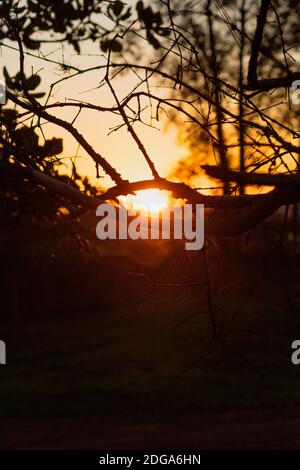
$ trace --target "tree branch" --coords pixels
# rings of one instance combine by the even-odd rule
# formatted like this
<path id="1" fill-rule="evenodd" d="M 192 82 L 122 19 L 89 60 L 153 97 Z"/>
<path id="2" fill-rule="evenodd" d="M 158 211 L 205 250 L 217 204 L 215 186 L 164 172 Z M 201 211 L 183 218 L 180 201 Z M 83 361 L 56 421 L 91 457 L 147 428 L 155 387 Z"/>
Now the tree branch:
<path id="1" fill-rule="evenodd" d="M 259 15 L 257 17 L 257 23 L 254 37 L 252 42 L 251 53 L 248 68 L 248 82 L 249 84 L 257 82 L 257 65 L 259 53 L 260 51 L 263 34 L 264 29 L 267 17 L 267 13 L 270 5 L 270 0 L 261 0 L 261 3 Z"/>
<path id="2" fill-rule="evenodd" d="M 52 177 L 33 169 L 9 163 L 0 162 L 0 167 L 1 173 L 7 175 L 31 180 L 36 184 L 44 187 L 49 190 L 66 198 L 73 203 L 87 208 L 93 210 L 97 208 L 100 203 L 132 192 L 138 190 L 154 188 L 170 190 L 178 197 L 186 199 L 191 203 L 200 203 L 205 204 L 207 208 L 212 207 L 220 209 L 229 208 L 236 208 L 234 214 L 228 217 L 221 217 L 215 214 L 206 217 L 205 222 L 205 235 L 228 236 L 232 237 L 240 235 L 252 229 L 261 222 L 274 213 L 274 211 L 283 205 L 300 202 L 300 192 L 290 190 L 276 190 L 263 195 L 221 196 L 206 196 L 199 193 L 183 183 L 170 182 L 162 179 L 141 181 L 133 183 L 128 183 L 124 182 L 122 185 L 111 188 L 104 193 L 98 196 L 89 196 L 70 186 Z M 248 207 L 244 207 L 247 202 Z"/>
<path id="3" fill-rule="evenodd" d="M 48 113 L 39 107 L 35 107 L 32 103 L 30 104 L 23 101 L 18 98 L 13 94 L 7 90 L 7 97 L 16 104 L 21 107 L 48 121 L 53 123 L 69 132 L 84 149 L 95 162 L 100 165 L 103 169 L 111 178 L 116 184 L 121 183 L 124 181 L 120 174 L 109 164 L 105 158 L 104 158 L 92 148 L 92 147 L 86 140 L 71 123 L 67 122 Z"/>
<path id="4" fill-rule="evenodd" d="M 266 173 L 248 173 L 230 170 L 227 170 L 217 166 L 206 165 L 202 165 L 201 168 L 203 168 L 208 176 L 224 181 L 236 182 L 240 184 L 258 185 L 273 186 L 279 187 L 298 186 L 300 189 L 300 175 L 296 174 L 274 174 L 274 175 Z"/>
<path id="5" fill-rule="evenodd" d="M 254 91 L 256 90 L 263 91 L 267 91 L 273 89 L 282 87 L 286 88 L 291 87 L 293 82 L 300 79 L 300 72 L 296 72 L 287 75 L 283 77 L 266 79 L 254 81 L 244 85 L 243 88 L 246 90 Z"/>

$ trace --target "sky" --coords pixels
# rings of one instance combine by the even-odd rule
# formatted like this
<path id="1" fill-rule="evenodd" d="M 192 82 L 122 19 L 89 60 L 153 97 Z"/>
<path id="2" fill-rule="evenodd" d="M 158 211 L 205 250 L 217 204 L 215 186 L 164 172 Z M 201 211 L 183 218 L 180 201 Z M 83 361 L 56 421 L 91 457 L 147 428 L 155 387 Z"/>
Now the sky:
<path id="1" fill-rule="evenodd" d="M 123 177 L 132 181 L 151 177 L 151 173 L 140 151 L 125 127 L 109 135 L 110 130 L 122 122 L 121 118 L 109 113 L 100 113 L 84 109 L 75 121 L 75 127 L 83 134 L 87 141 L 121 173 Z M 163 120 L 156 129 L 139 124 L 135 124 L 135 129 L 138 134 L 161 175 L 165 177 L 170 173 L 175 163 L 187 153 L 186 148 L 178 146 L 176 129 L 169 126 L 166 131 Z M 69 99 L 86 101 L 103 106 L 115 104 L 113 99 L 107 87 L 103 88 L 98 87 L 104 72 L 95 71 L 90 73 L 66 80 L 54 87 L 51 100 L 52 103 Z M 57 137 L 63 137 L 64 146 L 63 155 L 65 165 L 70 168 L 68 157 L 76 157 L 76 164 L 80 172 L 89 176 L 92 182 L 107 187 L 113 184 L 109 177 L 102 174 L 103 178 L 96 180 L 95 175 L 95 165 L 82 148 L 78 148 L 78 144 L 73 137 L 53 124 L 49 123 L 43 126 L 43 131 L 46 138 Z M 71 46 L 49 45 L 41 47 L 42 53 L 52 60 L 74 65 L 84 68 L 92 67 L 98 64 L 104 64 L 99 45 L 89 43 L 84 46 L 82 55 L 78 56 Z M 59 66 L 31 56 L 25 55 L 25 74 L 38 73 L 43 78 L 38 90 L 48 92 L 50 85 L 64 76 Z M 1 49 L 1 74 L 4 66 L 8 69 L 9 74 L 13 75 L 18 71 L 19 55 L 17 51 L 3 45 Z M 137 82 L 136 77 L 132 74 L 115 80 L 114 85 L 120 100 Z M 56 116 L 72 121 L 77 113 L 77 109 L 65 108 L 52 111 Z M 4 41 L 7 46 L 15 46 L 14 42 Z M 150 125 L 150 117 L 148 113 L 145 117 Z M 40 51 L 30 51 L 37 56 Z"/>

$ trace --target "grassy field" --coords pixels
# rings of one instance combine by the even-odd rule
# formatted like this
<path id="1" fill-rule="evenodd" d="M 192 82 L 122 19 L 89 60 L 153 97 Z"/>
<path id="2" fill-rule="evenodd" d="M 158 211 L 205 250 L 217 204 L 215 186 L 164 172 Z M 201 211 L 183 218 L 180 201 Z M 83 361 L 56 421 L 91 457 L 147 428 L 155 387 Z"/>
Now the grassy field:
<path id="1" fill-rule="evenodd" d="M 44 315 L 42 303 L 39 317 L 32 320 L 6 323 L 1 326 L 1 338 L 7 343 L 7 365 L 0 368 L 0 418 L 5 431 L 0 442 L 0 448 L 106 448 L 175 447 L 179 448 L 248 447 L 300 447 L 300 368 L 291 364 L 291 342 L 299 337 L 297 314 L 300 303 L 297 268 L 280 274 L 271 256 L 268 261 L 249 257 L 225 263 L 226 270 L 221 273 L 218 262 L 209 259 L 213 311 L 222 342 L 213 343 L 210 317 L 207 312 L 206 288 L 198 287 L 184 289 L 160 288 L 151 289 L 144 283 L 141 297 L 134 288 L 127 297 L 118 285 L 123 279 L 115 280 L 116 294 L 110 305 L 92 298 L 85 309 L 60 313 L 59 305 L 55 306 L 52 318 Z M 182 268 L 177 276 L 168 275 L 168 282 L 182 282 Z M 137 279 L 133 277 L 128 281 L 137 288 Z M 33 287 L 31 304 L 37 294 Z M 68 299 L 72 298 L 72 291 L 68 290 Z M 93 290 L 98 285 L 93 279 Z M 166 271 L 174 271 L 171 265 Z"/>
<path id="2" fill-rule="evenodd" d="M 18 436 L 20 426 L 33 424 L 37 438 L 52 422 L 59 430 L 61 425 L 68 429 L 96 419 L 100 428 L 114 423 L 120 427 L 130 425 L 136 425 L 140 432 L 149 425 L 158 427 L 188 415 L 186 424 L 177 429 L 184 436 L 195 416 L 204 417 L 245 410 L 253 416 L 273 410 L 277 416 L 300 408 L 299 388 L 300 384 L 299 368 L 292 365 L 290 343 L 293 338 L 286 329 L 282 307 L 255 300 L 255 311 L 249 302 L 233 330 L 229 332 L 226 341 L 231 349 L 217 345 L 210 355 L 201 359 L 211 346 L 211 340 L 207 319 L 199 315 L 179 326 L 179 322 L 187 316 L 186 305 L 174 302 L 171 310 L 169 300 L 160 301 L 152 299 L 144 306 L 129 314 L 121 309 L 107 310 L 58 321 L 34 323 L 16 328 L 11 326 L 1 329 L 8 346 L 8 365 L 1 368 L 1 386 L 0 390 L 1 422 L 7 424 L 7 429 L 15 429 L 15 434 L 8 434 L 8 441 L 1 439 L 1 446 L 23 445 Z"/>

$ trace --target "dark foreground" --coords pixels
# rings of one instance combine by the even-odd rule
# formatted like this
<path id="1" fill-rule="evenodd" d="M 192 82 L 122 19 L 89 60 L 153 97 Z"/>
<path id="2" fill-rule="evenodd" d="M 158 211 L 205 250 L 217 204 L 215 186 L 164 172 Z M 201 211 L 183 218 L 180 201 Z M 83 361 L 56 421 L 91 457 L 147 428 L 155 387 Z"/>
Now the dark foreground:
<path id="1" fill-rule="evenodd" d="M 84 309 L 73 297 L 83 295 L 80 287 L 64 291 L 65 284 L 58 284 L 57 293 L 74 306 L 62 314 L 60 303 L 54 302 L 53 315 L 46 313 L 34 287 L 27 292 L 39 316 L 29 320 L 26 315 L 1 325 L 0 338 L 7 343 L 7 365 L 0 367 L 0 389 L 1 449 L 209 449 L 220 448 L 243 449 L 300 449 L 300 367 L 291 363 L 291 342 L 300 338 L 298 323 L 300 305 L 298 261 L 282 277 L 272 266 L 251 258 L 247 267 L 244 262 L 227 264 L 231 269 L 216 283 L 212 284 L 213 306 L 223 343 L 211 348 L 213 340 L 209 316 L 206 311 L 206 291 L 197 287 L 195 291 L 166 288 L 149 289 L 149 285 L 139 285 L 143 295 L 138 295 L 136 278 L 129 278 L 130 267 L 126 268 L 126 281 L 136 288 L 126 298 L 127 289 L 120 293 L 117 280 L 114 302 L 105 303 L 93 296 Z M 104 295 L 110 283 L 102 284 L 103 271 L 99 270 L 99 280 L 93 282 Z M 185 282 L 180 270 L 176 279 L 169 274 L 168 283 Z M 216 279 L 221 276 L 211 261 L 210 268 Z"/>
<path id="2" fill-rule="evenodd" d="M 1 435 L 1 447 L 7 449 L 147 449 L 157 450 L 164 449 L 286 449 L 300 449 L 300 413 L 299 409 L 277 411 L 269 410 L 247 410 L 223 411 L 211 413 L 201 412 L 169 418 L 165 417 L 156 420 L 149 416 L 144 418 L 143 422 L 130 423 L 130 416 L 127 424 L 124 416 L 112 419 L 110 423 L 104 422 L 99 418 L 44 421 L 31 422 L 25 421 L 7 421 L 5 435 Z"/>

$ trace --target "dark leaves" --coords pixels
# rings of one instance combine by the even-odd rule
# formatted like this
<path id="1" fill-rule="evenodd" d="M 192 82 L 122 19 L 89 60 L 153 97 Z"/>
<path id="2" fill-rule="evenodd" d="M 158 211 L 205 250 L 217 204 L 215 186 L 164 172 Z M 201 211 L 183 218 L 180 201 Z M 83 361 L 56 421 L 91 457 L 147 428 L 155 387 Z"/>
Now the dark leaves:
<path id="1" fill-rule="evenodd" d="M 160 48 L 160 44 L 158 40 L 156 38 L 151 32 L 152 31 L 148 30 L 147 31 L 146 35 L 149 42 L 155 49 L 159 49 Z"/>
<path id="2" fill-rule="evenodd" d="M 100 42 L 100 47 L 102 51 L 106 53 L 109 49 L 110 50 L 113 52 L 120 53 L 122 50 L 122 46 L 121 42 L 116 39 L 110 40 L 106 39 L 106 40 Z"/>
<path id="3" fill-rule="evenodd" d="M 30 92 L 36 89 L 40 85 L 41 81 L 40 76 L 36 74 L 29 77 L 24 76 L 22 81 L 22 74 L 20 71 L 13 77 L 10 76 L 5 66 L 3 72 L 7 88 L 13 91 L 22 92 L 26 91 Z M 36 93 L 30 93 L 30 96 L 34 98 L 41 98 L 46 94 L 42 92 Z"/>
<path id="4" fill-rule="evenodd" d="M 28 49 L 37 50 L 40 48 L 41 44 L 39 41 L 36 41 L 30 38 L 29 35 L 25 35 L 24 34 L 23 39 L 24 44 Z"/>
<path id="5" fill-rule="evenodd" d="M 42 42 L 51 39 L 55 36 L 58 41 L 66 41 L 74 47 L 78 54 L 80 51 L 80 41 L 90 38 L 95 41 L 95 31 L 98 39 L 104 34 L 99 19 L 95 16 L 102 12 L 103 1 L 99 0 L 33 0 L 25 0 L 19 8 L 17 0 L 7 0 L 4 5 L 0 5 L 0 11 L 3 10 L 3 16 L 9 15 L 13 21 L 15 30 L 19 31 L 25 47 L 32 50 L 36 50 L 40 48 Z M 16 38 L 13 30 L 4 23 L 0 25 L 0 38 L 6 38 L 15 41 Z M 114 16 L 119 18 L 120 14 L 125 15 L 124 4 L 119 1 L 115 1 L 112 7 Z M 42 32 L 46 34 L 39 34 Z"/>
<path id="6" fill-rule="evenodd" d="M 154 33 L 159 34 L 166 35 L 166 29 L 162 27 L 162 18 L 160 12 L 153 12 L 152 7 L 144 7 L 143 1 L 139 1 L 136 6 L 136 8 L 140 22 L 145 25 L 146 32 L 146 36 L 150 44 L 156 49 L 160 48 L 160 44 Z"/>
<path id="7" fill-rule="evenodd" d="M 57 155 L 61 153 L 63 150 L 63 140 L 60 138 L 53 138 L 51 139 L 46 141 L 44 145 L 41 149 L 41 153 L 44 157 Z"/>
<path id="8" fill-rule="evenodd" d="M 122 13 L 124 6 L 122 2 L 118 0 L 113 4 L 112 9 L 113 12 L 116 17 L 120 16 L 121 12 Z"/>

